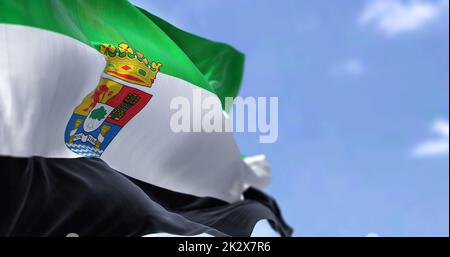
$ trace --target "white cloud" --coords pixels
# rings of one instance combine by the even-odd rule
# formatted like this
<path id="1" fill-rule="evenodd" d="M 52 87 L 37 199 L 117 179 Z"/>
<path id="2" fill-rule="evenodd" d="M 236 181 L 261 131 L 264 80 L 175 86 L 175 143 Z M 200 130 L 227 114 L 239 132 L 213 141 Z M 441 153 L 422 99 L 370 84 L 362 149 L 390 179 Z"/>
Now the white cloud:
<path id="1" fill-rule="evenodd" d="M 403 32 L 412 31 L 420 29 L 434 21 L 444 13 L 448 14 L 449 0 L 382 0 L 371 0 L 366 6 L 359 18 L 360 25 L 364 25 L 373 24 L 382 32 L 389 36 L 393 36 Z"/>
<path id="2" fill-rule="evenodd" d="M 368 237 L 380 237 L 379 234 L 375 233 L 371 232 L 373 233 L 369 233 L 365 236 Z"/>
<path id="3" fill-rule="evenodd" d="M 332 67 L 331 72 L 334 75 L 340 75 L 355 76 L 359 76 L 364 74 L 366 70 L 365 66 L 361 60 L 356 58 L 349 58 L 337 64 Z"/>
<path id="4" fill-rule="evenodd" d="M 433 123 L 432 127 L 432 131 L 440 137 L 434 139 L 430 139 L 419 144 L 413 149 L 413 155 L 417 157 L 429 157 L 436 156 L 449 155 L 449 121 L 442 120 L 438 120 Z"/>

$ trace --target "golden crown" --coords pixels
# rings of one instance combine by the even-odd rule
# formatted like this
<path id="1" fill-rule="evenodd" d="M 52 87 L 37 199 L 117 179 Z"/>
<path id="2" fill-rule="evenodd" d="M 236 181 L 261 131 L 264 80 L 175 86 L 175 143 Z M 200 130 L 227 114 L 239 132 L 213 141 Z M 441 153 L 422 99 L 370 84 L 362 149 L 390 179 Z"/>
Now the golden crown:
<path id="1" fill-rule="evenodd" d="M 141 85 L 147 87 L 151 87 L 162 64 L 158 62 L 149 62 L 147 58 L 140 52 L 134 50 L 125 43 L 122 43 L 117 46 L 106 44 L 102 44 L 99 50 L 106 58 L 107 64 L 104 70 L 106 74 L 113 76 L 121 80 L 135 84 Z"/>

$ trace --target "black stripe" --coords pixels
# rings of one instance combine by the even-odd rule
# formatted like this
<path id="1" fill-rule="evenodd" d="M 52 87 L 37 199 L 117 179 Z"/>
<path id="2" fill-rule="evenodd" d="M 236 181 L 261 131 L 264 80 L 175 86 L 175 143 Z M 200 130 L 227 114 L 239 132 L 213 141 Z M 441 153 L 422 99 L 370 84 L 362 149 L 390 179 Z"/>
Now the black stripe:
<path id="1" fill-rule="evenodd" d="M 255 189 L 249 189 L 244 193 L 245 200 L 230 204 L 220 200 L 208 197 L 198 197 L 168 190 L 126 176 L 109 167 L 105 162 L 96 158 L 88 158 L 68 159 L 35 157 L 23 158 L 0 156 L 0 236 L 64 236 L 70 233 L 76 233 L 81 236 L 139 236 L 152 233 L 164 232 L 173 234 L 188 235 L 208 233 L 218 236 L 249 236 L 257 222 L 262 219 L 268 219 L 273 228 L 285 237 L 291 235 L 292 230 L 283 220 L 274 199 Z"/>

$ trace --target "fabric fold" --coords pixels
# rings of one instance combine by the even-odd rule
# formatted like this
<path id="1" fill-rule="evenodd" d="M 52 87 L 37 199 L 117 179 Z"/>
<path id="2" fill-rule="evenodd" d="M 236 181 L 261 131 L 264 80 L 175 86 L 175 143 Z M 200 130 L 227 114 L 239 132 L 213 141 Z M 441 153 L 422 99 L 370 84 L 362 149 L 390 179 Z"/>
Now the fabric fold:
<path id="1" fill-rule="evenodd" d="M 292 231 L 283 220 L 276 204 L 271 198 L 256 189 L 250 188 L 244 193 L 244 200 L 232 204 L 210 197 L 199 197 L 167 190 L 124 175 L 111 168 L 99 158 L 77 158 L 73 159 L 34 157 L 24 158 L 0 156 L 0 236 L 54 236 L 61 237 L 74 232 L 82 237 L 89 236 L 139 236 L 162 232 L 178 235 L 194 235 L 205 233 L 215 236 L 250 236 L 254 226 L 260 219 L 267 219 L 275 230 L 283 236 L 289 236 Z"/>

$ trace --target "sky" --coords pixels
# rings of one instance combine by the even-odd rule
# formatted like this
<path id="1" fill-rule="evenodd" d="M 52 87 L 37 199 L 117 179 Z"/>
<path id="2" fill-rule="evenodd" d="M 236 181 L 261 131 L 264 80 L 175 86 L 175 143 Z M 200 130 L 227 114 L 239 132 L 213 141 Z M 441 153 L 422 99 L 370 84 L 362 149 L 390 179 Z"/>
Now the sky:
<path id="1" fill-rule="evenodd" d="M 131 0 L 136 4 L 182 29 L 213 40 L 229 43 L 246 55 L 245 74 L 239 96 L 267 97 L 274 96 L 279 98 L 279 138 L 274 144 L 259 144 L 258 133 L 236 133 L 235 137 L 242 153 L 248 155 L 265 154 L 271 164 L 273 179 L 266 191 L 277 199 L 286 220 L 294 229 L 297 236 L 449 236 L 449 25 L 448 0 L 348 0 L 344 1 L 314 0 L 282 0 L 278 1 L 218 0 Z M 258 225 L 256 235 L 272 235 L 270 230 Z"/>

